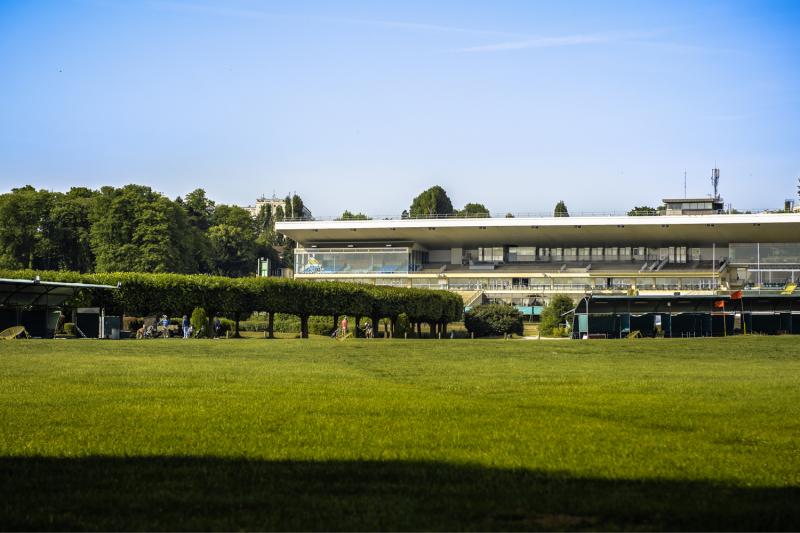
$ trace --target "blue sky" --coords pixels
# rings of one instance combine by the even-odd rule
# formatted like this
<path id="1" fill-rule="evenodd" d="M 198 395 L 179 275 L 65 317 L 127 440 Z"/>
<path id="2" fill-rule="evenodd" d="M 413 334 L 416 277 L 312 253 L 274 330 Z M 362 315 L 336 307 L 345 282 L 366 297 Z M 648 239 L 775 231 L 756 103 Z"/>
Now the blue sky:
<path id="1" fill-rule="evenodd" d="M 47 189 L 143 183 L 173 197 L 201 186 L 218 202 L 248 204 L 258 195 L 297 191 L 316 215 L 335 215 L 346 209 L 376 214 L 399 213 L 419 191 L 435 183 L 444 186 L 458 207 L 469 201 L 484 202 L 492 211 L 534 212 L 550 210 L 562 198 L 573 211 L 617 211 L 683 194 L 683 172 L 687 170 L 689 195 L 709 194 L 710 169 L 720 166 L 722 196 L 738 208 L 768 208 L 793 195 L 800 169 L 800 3 L 796 2 L 383 2 L 280 2 L 180 0 L 121 2 L 106 0 L 0 1 L 0 191 L 28 183 Z"/>

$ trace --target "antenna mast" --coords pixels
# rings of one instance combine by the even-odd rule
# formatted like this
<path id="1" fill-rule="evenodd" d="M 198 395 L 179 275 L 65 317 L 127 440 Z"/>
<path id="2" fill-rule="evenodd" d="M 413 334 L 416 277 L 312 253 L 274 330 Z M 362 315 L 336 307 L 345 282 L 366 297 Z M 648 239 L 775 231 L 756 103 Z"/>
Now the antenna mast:
<path id="1" fill-rule="evenodd" d="M 720 170 L 717 168 L 712 168 L 712 174 L 711 179 L 713 190 L 713 195 L 714 199 L 719 198 L 718 189 L 719 182 L 720 176 Z"/>
<path id="2" fill-rule="evenodd" d="M 685 169 L 684 174 L 684 199 L 687 198 L 687 173 Z"/>

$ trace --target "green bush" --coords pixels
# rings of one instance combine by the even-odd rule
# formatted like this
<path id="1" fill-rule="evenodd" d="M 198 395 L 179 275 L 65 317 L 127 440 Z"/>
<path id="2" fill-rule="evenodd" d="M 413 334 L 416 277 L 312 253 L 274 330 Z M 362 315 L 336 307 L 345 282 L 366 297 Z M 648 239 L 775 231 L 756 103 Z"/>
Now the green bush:
<path id="1" fill-rule="evenodd" d="M 244 321 L 240 321 L 240 330 L 248 332 L 263 332 L 267 331 L 268 324 L 266 320 L 248 320 Z"/>
<path id="2" fill-rule="evenodd" d="M 70 322 L 66 322 L 68 323 L 64 323 L 63 328 L 64 334 L 67 336 L 75 336 L 77 332 L 76 329 L 75 324 Z"/>
<path id="3" fill-rule="evenodd" d="M 274 322 L 273 326 L 275 332 L 290 333 L 298 333 L 300 330 L 300 320 L 298 316 L 281 313 L 276 313 L 274 317 Z"/>
<path id="4" fill-rule="evenodd" d="M 507 305 L 495 304 L 483 305 L 476 307 L 465 314 L 464 322 L 468 331 L 477 337 L 490 336 L 498 336 L 508 334 L 517 334 L 522 335 L 523 331 L 523 315 L 515 308 Z"/>
<path id="5" fill-rule="evenodd" d="M 553 336 L 564 336 L 557 331 L 556 328 L 562 328 L 565 321 L 563 314 L 575 308 L 575 304 L 569 296 L 562 294 L 556 294 L 551 298 L 550 302 L 542 312 L 541 318 L 540 329 L 542 335 Z"/>
<path id="6" fill-rule="evenodd" d="M 197 337 L 208 337 L 208 317 L 205 310 L 197 306 L 192 312 L 190 320 L 190 324 L 194 330 L 194 335 Z"/>
<path id="7" fill-rule="evenodd" d="M 220 326 L 221 326 L 219 336 L 225 336 L 229 333 L 233 334 L 235 330 L 235 321 L 227 318 L 220 317 Z"/>
<path id="8" fill-rule="evenodd" d="M 396 320 L 395 327 L 395 331 L 394 335 L 399 338 L 404 336 L 407 333 L 411 332 L 411 326 L 408 317 L 405 313 L 400 313 Z"/>
<path id="9" fill-rule="evenodd" d="M 333 320 L 332 316 L 313 316 L 309 318 L 309 333 L 319 335 L 330 335 L 334 329 Z"/>

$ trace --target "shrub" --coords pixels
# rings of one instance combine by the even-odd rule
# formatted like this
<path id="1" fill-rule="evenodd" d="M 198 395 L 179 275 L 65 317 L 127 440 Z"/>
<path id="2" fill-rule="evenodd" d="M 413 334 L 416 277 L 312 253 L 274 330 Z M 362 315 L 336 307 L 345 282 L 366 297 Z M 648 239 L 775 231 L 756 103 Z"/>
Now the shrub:
<path id="1" fill-rule="evenodd" d="M 309 318 L 309 333 L 319 335 L 329 335 L 334 331 L 333 318 L 330 316 L 313 316 Z"/>
<path id="2" fill-rule="evenodd" d="M 66 322 L 68 323 L 64 323 L 63 328 L 64 334 L 68 336 L 74 336 L 76 335 L 76 331 L 75 324 L 70 322 Z"/>
<path id="3" fill-rule="evenodd" d="M 235 321 L 227 318 L 220 317 L 220 326 L 221 324 L 220 332 L 220 336 L 226 336 L 230 332 L 235 332 Z"/>
<path id="4" fill-rule="evenodd" d="M 395 325 L 395 331 L 394 335 L 397 337 L 403 337 L 407 333 L 411 332 L 411 326 L 408 317 L 405 313 L 400 313 L 397 318 Z"/>
<path id="5" fill-rule="evenodd" d="M 190 323 L 194 330 L 194 335 L 197 337 L 204 337 L 208 336 L 208 317 L 205 310 L 197 306 L 192 312 L 190 320 Z"/>
<path id="6" fill-rule="evenodd" d="M 247 320 L 240 322 L 240 330 L 250 332 L 266 332 L 268 324 L 266 320 Z"/>
<path id="7" fill-rule="evenodd" d="M 273 328 L 275 332 L 288 333 L 296 333 L 300 331 L 300 320 L 298 316 L 281 313 L 275 313 Z"/>
<path id="8" fill-rule="evenodd" d="M 478 306 L 466 313 L 464 321 L 467 330 L 479 337 L 484 336 L 497 336 L 515 333 L 521 335 L 523 331 L 523 318 L 521 313 L 515 308 L 511 306 L 496 304 Z"/>
<path id="9" fill-rule="evenodd" d="M 565 320 L 561 315 L 573 309 L 575 305 L 573 301 L 569 296 L 562 294 L 555 294 L 552 298 L 549 304 L 543 311 L 541 317 L 540 331 L 543 335 L 554 336 L 563 336 L 554 330 L 557 328 L 562 328 Z"/>

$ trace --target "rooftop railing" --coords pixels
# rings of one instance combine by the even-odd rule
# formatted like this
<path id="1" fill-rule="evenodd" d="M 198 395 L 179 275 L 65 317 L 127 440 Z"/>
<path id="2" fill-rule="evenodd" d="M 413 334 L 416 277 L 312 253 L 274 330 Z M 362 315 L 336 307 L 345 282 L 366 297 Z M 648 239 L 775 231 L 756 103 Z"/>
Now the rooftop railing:
<path id="1" fill-rule="evenodd" d="M 552 211 L 542 212 L 490 213 L 412 214 L 369 215 L 365 218 L 344 218 L 337 216 L 291 217 L 284 218 L 283 222 L 318 221 L 339 221 L 380 220 L 437 220 L 460 219 L 493 219 L 516 218 L 563 218 L 586 217 L 657 217 L 667 215 L 663 210 L 654 212 L 646 210 L 639 211 L 632 210 L 630 211 L 587 211 L 571 212 L 567 215 L 561 214 L 556 214 Z M 745 211 L 723 212 L 717 214 L 734 216 L 739 215 L 766 214 L 800 214 L 798 211 L 787 211 L 771 209 L 750 209 Z M 706 215 L 684 214 L 674 216 L 708 216 Z"/>

